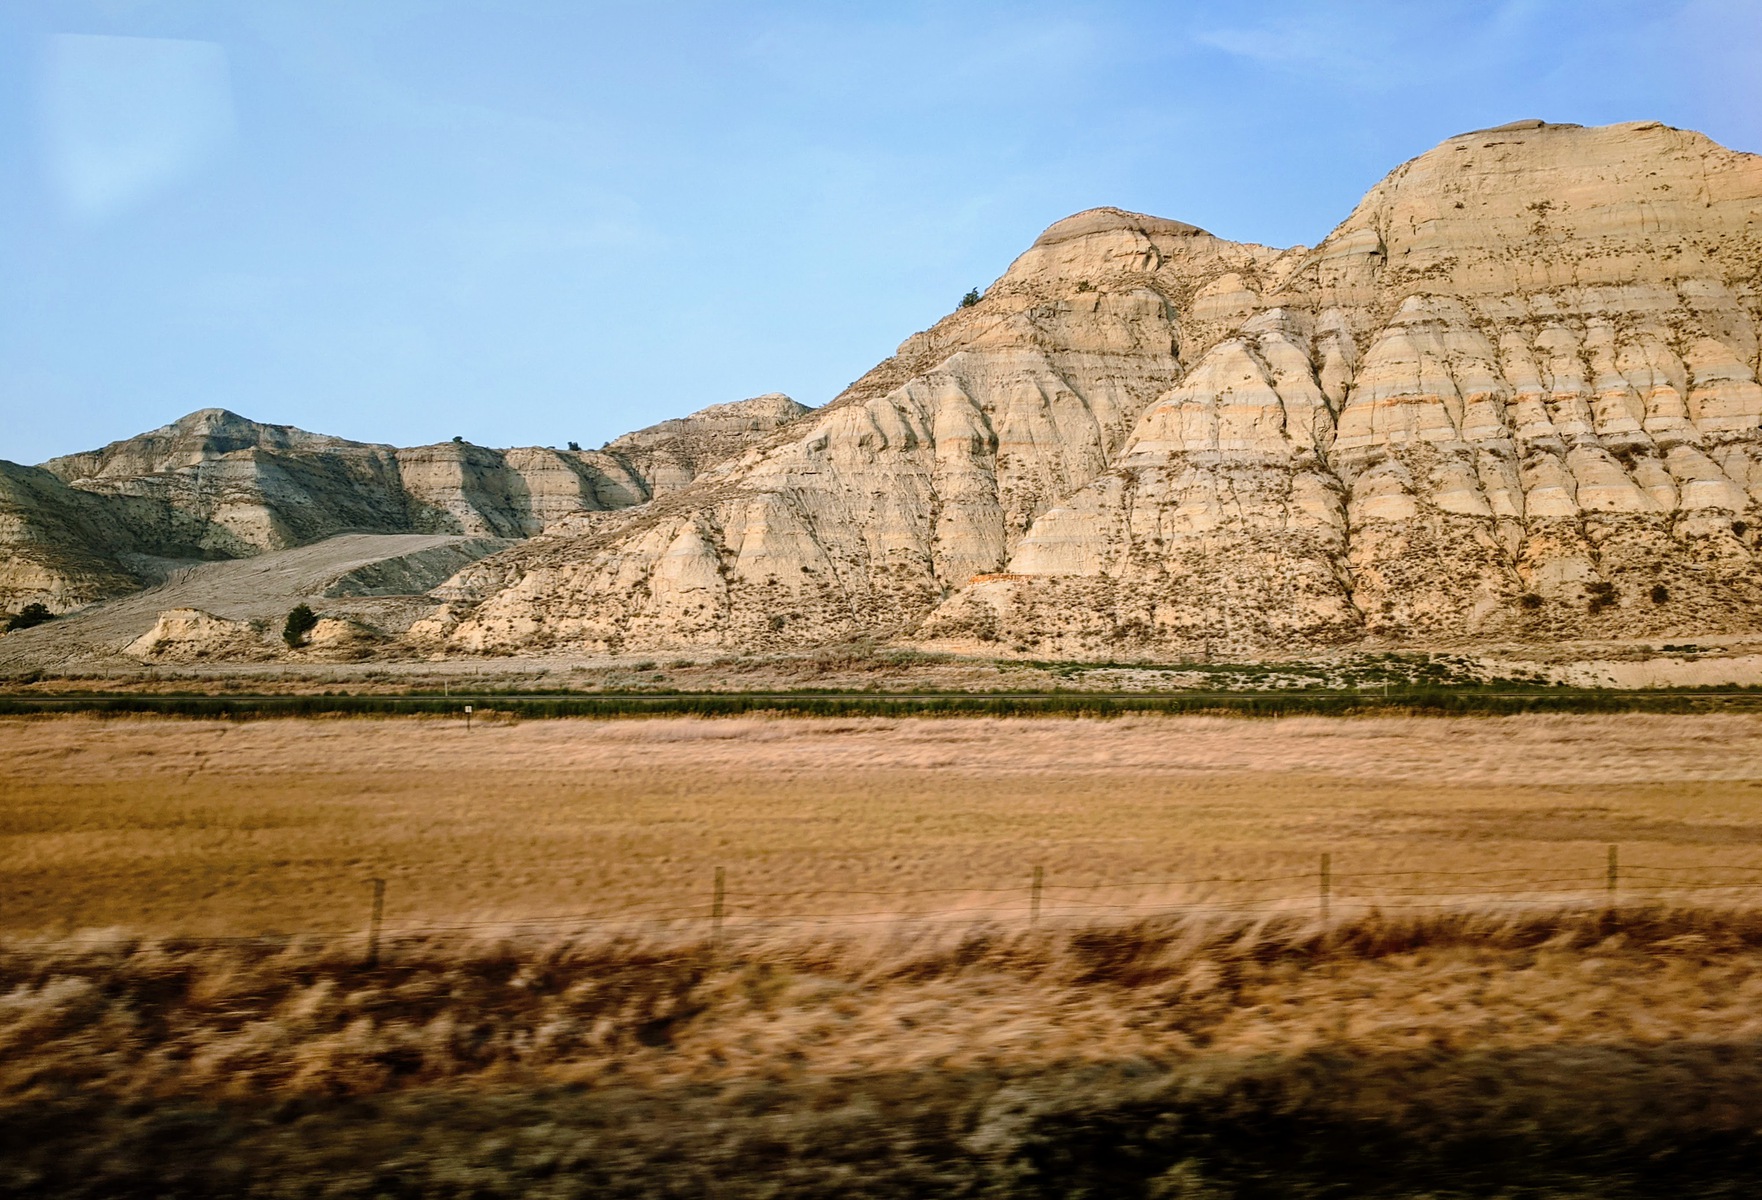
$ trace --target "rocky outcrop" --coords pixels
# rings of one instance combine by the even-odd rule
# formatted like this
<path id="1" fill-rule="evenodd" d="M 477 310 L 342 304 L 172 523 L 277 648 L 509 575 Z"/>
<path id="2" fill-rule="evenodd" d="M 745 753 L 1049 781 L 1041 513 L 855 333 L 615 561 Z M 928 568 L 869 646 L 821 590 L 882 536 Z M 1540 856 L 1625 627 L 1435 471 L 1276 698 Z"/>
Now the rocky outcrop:
<path id="1" fill-rule="evenodd" d="M 179 608 L 161 612 L 152 628 L 124 648 L 124 653 L 144 661 L 185 663 L 206 660 L 263 660 L 273 656 L 267 642 L 269 634 L 267 623 L 225 619 L 196 608 Z"/>
<path id="2" fill-rule="evenodd" d="M 739 455 L 811 410 L 780 393 L 772 393 L 734 403 L 710 406 L 679 419 L 669 420 L 622 436 L 607 444 L 600 453 L 623 465 L 632 476 L 641 481 L 644 500 L 683 488 L 712 466 Z"/>
<path id="3" fill-rule="evenodd" d="M 1232 271 L 1253 275 L 1276 252 L 1226 242 L 1185 225 L 1107 210 L 1056 225 L 977 306 L 959 310 L 930 331 L 915 336 L 832 405 L 783 428 L 774 445 L 724 463 L 682 490 L 584 531 L 567 529 L 468 571 L 487 600 L 451 633 L 452 644 L 469 649 L 514 649 L 559 643 L 603 647 L 674 644 L 780 645 L 865 633 L 895 634 L 908 630 L 975 574 L 999 569 L 1013 545 L 1046 509 L 1108 468 L 1144 407 L 1180 376 L 1180 314 L 1168 294 L 1147 285 L 1157 270 L 1170 287 L 1190 295 L 1207 279 Z"/>
<path id="4" fill-rule="evenodd" d="M 1762 160 L 1656 123 L 1584 128 L 1523 122 L 1454 138 L 1389 174 L 1319 246 L 1278 249 L 1226 241 L 1183 223 L 1101 208 L 1055 223 L 975 303 L 916 335 L 824 409 L 809 411 L 778 395 L 708 409 L 586 451 L 491 450 L 455 442 L 410 450 L 348 442 L 208 411 L 136 439 L 34 468 L 0 467 L 0 604 L 46 599 L 59 610 L 132 585 L 174 560 L 257 553 L 351 529 L 451 533 L 518 543 L 464 567 L 389 628 L 406 652 L 614 651 L 699 646 L 763 650 L 860 637 L 1049 656 L 1249 657 L 1326 648 L 1744 633 L 1762 624 L 1762 350 Z M 412 585 L 376 576 L 363 593 Z"/>
<path id="5" fill-rule="evenodd" d="M 387 640 L 384 634 L 363 621 L 349 618 L 321 617 L 297 648 L 286 647 L 272 621 L 228 619 L 197 608 L 177 608 L 160 612 L 152 628 L 122 649 L 124 654 L 143 662 L 157 664 L 189 664 L 224 661 L 272 661 L 281 659 L 305 662 L 350 662 L 370 658 Z"/>
<path id="6" fill-rule="evenodd" d="M 472 536 L 525 537 L 567 513 L 639 503 L 646 495 L 645 483 L 608 456 L 530 448 L 501 451 L 458 442 L 403 449 L 312 434 L 292 427 L 261 424 L 220 409 L 199 411 L 161 429 L 88 453 L 51 460 L 43 467 L 74 488 L 97 496 L 134 498 L 154 503 L 163 523 L 152 531 L 162 549 L 194 550 L 209 557 L 236 557 L 308 543 L 345 531 L 446 533 Z"/>
<path id="7" fill-rule="evenodd" d="M 825 409 L 646 506 L 536 538 L 456 579 L 445 637 L 455 649 L 508 652 L 547 647 L 779 646 L 865 635 L 1050 654 L 1243 655 L 1348 643 L 1448 643 L 1490 638 L 1621 637 L 1755 629 L 1762 616 L 1755 538 L 1762 529 L 1762 362 L 1762 160 L 1656 123 L 1589 129 L 1529 122 L 1454 138 L 1390 174 L 1319 247 L 1284 250 L 1225 242 L 1190 226 L 1103 208 L 1055 224 L 973 305 L 917 335 Z"/>
<path id="8" fill-rule="evenodd" d="M 948 604 L 929 632 L 953 637 L 994 624 L 1003 639 L 1067 653 L 1154 645 L 1234 651 L 1369 638 L 1437 643 L 1501 637 L 1625 637 L 1754 629 L 1762 615 L 1762 584 L 1753 550 L 1762 393 L 1756 381 L 1762 230 L 1762 161 L 1658 124 L 1590 130 L 1529 124 L 1455 138 L 1395 172 L 1315 251 L 1292 256 L 1247 321 L 1208 352 L 1189 378 L 1145 414 L 1114 470 L 1046 515 L 1011 555 L 1011 581 L 982 582 Z M 1085 562 L 1061 548 L 1074 541 L 1092 548 Z"/>
<path id="9" fill-rule="evenodd" d="M 292 652 L 299 657 L 319 661 L 343 662 L 370 659 L 387 640 L 381 631 L 362 621 L 345 618 L 324 617 L 319 620 L 302 646 Z"/>
<path id="10" fill-rule="evenodd" d="M 419 596 L 440 585 L 467 566 L 511 545 L 507 539 L 481 538 L 450 538 L 433 545 L 353 565 L 324 584 L 321 594 L 324 598 Z M 307 591 L 317 591 L 316 587 L 308 584 Z"/>
<path id="11" fill-rule="evenodd" d="M 64 612 L 151 582 L 135 557 L 192 560 L 241 557 L 308 544 L 345 532 L 429 533 L 501 538 L 527 538 L 568 517 L 641 505 L 657 492 L 677 488 L 726 455 L 736 454 L 805 410 L 783 396 L 714 407 L 631 435 L 602 451 L 561 451 L 540 447 L 496 450 L 459 442 L 404 449 L 313 434 L 290 426 L 261 424 L 220 409 L 201 410 L 160 429 L 94 451 L 51 460 L 38 469 L 0 463 L 0 608 L 38 601 Z"/>

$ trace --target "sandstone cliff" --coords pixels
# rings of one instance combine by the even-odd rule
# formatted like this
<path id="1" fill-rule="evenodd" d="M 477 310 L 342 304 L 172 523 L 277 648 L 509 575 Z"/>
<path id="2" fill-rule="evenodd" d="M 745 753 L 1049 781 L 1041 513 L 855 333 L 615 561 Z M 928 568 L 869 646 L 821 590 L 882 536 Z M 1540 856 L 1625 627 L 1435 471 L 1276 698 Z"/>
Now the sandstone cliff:
<path id="1" fill-rule="evenodd" d="M 807 407 L 777 392 L 734 403 L 710 406 L 679 419 L 669 420 L 622 436 L 605 445 L 601 453 L 620 464 L 640 482 L 644 500 L 685 487 L 706 469 L 741 453 L 782 426 L 811 411 Z"/>
<path id="2" fill-rule="evenodd" d="M 35 469 L 0 462 L 0 610 L 39 600 L 62 612 L 154 582 L 161 567 L 192 560 L 240 557 L 309 544 L 342 532 L 429 533 L 502 538 L 526 538 L 573 514 L 608 511 L 644 503 L 653 494 L 682 486 L 721 457 L 733 454 L 806 410 L 776 395 L 715 407 L 628 436 L 600 451 L 560 451 L 539 447 L 497 450 L 456 442 L 412 448 L 360 443 L 252 421 L 221 409 L 202 410 L 162 428 L 93 451 L 52 460 Z"/>
<path id="3" fill-rule="evenodd" d="M 1656 123 L 1588 129 L 1526 122 L 1454 138 L 1391 173 L 1319 247 L 1278 250 L 1223 241 L 1190 226 L 1104 208 L 1054 224 L 974 305 L 917 335 L 825 409 L 644 506 L 555 530 L 465 571 L 448 594 L 466 603 L 432 634 L 465 651 L 791 645 L 863 634 L 1051 654 L 1247 654 L 1359 642 L 1443 644 L 1495 637 L 1618 637 L 1753 630 L 1762 619 L 1756 549 L 1762 493 L 1762 160 Z"/>
<path id="4" fill-rule="evenodd" d="M 405 623 L 401 651 L 618 651 L 690 646 L 779 649 L 859 636 L 1047 656 L 1244 657 L 1345 645 L 1452 645 L 1495 640 L 1613 639 L 1751 632 L 1762 622 L 1756 537 L 1762 532 L 1762 160 L 1656 123 L 1584 128 L 1528 122 L 1456 137 L 1394 171 L 1318 246 L 1283 250 L 1226 241 L 1183 223 L 1101 208 L 1055 223 L 970 307 L 956 310 L 816 412 L 776 395 L 710 409 L 620 438 L 597 451 L 495 450 L 455 443 L 409 449 L 349 442 L 208 410 L 141 437 L 30 469 L 0 463 L 0 608 L 41 599 L 63 610 L 158 579 L 181 562 L 303 546 L 346 530 L 520 539 L 433 589 L 428 613 Z"/>

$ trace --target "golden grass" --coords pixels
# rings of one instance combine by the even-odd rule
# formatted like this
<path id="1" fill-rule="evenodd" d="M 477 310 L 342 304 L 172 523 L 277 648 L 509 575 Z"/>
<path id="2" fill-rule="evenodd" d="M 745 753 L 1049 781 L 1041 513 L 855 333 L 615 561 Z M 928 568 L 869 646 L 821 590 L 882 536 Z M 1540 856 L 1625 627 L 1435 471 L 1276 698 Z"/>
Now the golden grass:
<path id="1" fill-rule="evenodd" d="M 156 935 L 357 930 L 365 923 L 369 877 L 387 878 L 390 928 L 592 916 L 703 919 L 716 867 L 727 869 L 731 922 L 789 914 L 937 914 L 1021 918 L 1033 865 L 1045 866 L 1047 919 L 1082 918 L 1198 903 L 1315 906 L 1317 855 L 1332 854 L 1337 914 L 1349 917 L 1355 905 L 1519 904 L 1601 894 L 1606 843 L 1621 843 L 1629 900 L 1662 883 L 1710 885 L 1762 881 L 1762 791 L 1762 718 L 1623 716 L 1476 719 L 714 720 L 552 721 L 463 726 L 426 719 L 218 722 L 80 717 L 0 720 L 0 928 L 33 933 L 115 926 Z M 1273 880 L 1247 884 L 1178 883 L 1216 877 Z M 1729 904 L 1753 894 L 1741 888 L 1709 896 Z"/>
<path id="2" fill-rule="evenodd" d="M 1762 718 L 1617 716 L 1442 720 L 676 720 L 501 723 L 472 730 L 434 719 L 205 722 L 71 718 L 0 723 L 0 1195 L 848 1196 L 1598 1195 L 1741 1193 L 1762 1160 L 1756 1097 L 1762 1078 L 1762 910 L 1743 882 L 1762 864 Z M 390 880 L 383 961 L 363 965 L 367 878 Z M 1631 876 L 1620 911 L 1601 909 L 1605 843 L 1619 842 Z M 704 922 L 714 868 L 727 867 L 731 916 L 719 947 Z M 1331 924 L 1318 921 L 1313 869 L 1325 849 L 1337 875 Z M 1038 862 L 1048 877 L 1043 921 L 1026 924 L 1028 872 Z M 1722 885 L 1652 903 L 1643 879 Z M 1209 876 L 1294 876 L 1268 884 L 1169 884 Z M 802 912 L 842 914 L 817 925 L 767 919 Z"/>
<path id="3" fill-rule="evenodd" d="M 12 1135 L 21 1194 L 113 1194 L 145 1188 L 187 1195 L 384 1194 L 387 1162 L 415 1181 L 396 1195 L 702 1195 L 718 1161 L 738 1170 L 711 1187 L 732 1195 L 775 1195 L 783 1172 L 801 1176 L 800 1195 L 916 1195 L 951 1170 L 969 1195 L 1156 1195 L 1154 1180 L 1255 1177 L 1288 1195 L 1381 1194 L 1365 1182 L 1437 1180 L 1436 1154 L 1448 1144 L 1498 1173 L 1499 1191 L 1569 1168 L 1596 1185 L 1551 1195 L 1614 1195 L 1638 1162 L 1675 1178 L 1685 1169 L 1713 1170 L 1724 1187 L 1750 1176 L 1762 1050 L 1762 915 L 1631 909 L 1620 914 L 1357 918 L 1323 936 L 1314 923 L 1180 919 L 1030 930 L 1000 927 L 747 937 L 723 948 L 643 931 L 539 939 L 401 939 L 376 968 L 362 967 L 356 942 L 197 944 L 101 937 L 0 943 L 0 1142 Z M 202 1185 L 167 1185 L 188 1155 L 201 1160 Z M 567 1154 L 509 1160 L 509 1138 Z M 151 1147 L 146 1162 L 130 1165 L 131 1142 Z"/>
<path id="4" fill-rule="evenodd" d="M 1185 918 L 1032 930 L 999 926 L 901 927 L 852 935 L 776 933 L 738 938 L 716 950 L 704 941 L 636 929 L 550 937 L 394 939 L 377 967 L 364 967 L 358 941 L 195 943 L 102 936 L 0 945 L 0 1095 L 19 1097 L 93 1087 L 124 1096 L 371 1093 L 440 1083 L 661 1085 L 710 1080 L 1001 1069 L 1028 1064 L 1147 1062 L 1164 1068 L 1273 1055 L 1518 1051 L 1559 1044 L 1762 1043 L 1762 917 L 1686 910 L 1628 910 L 1618 914 L 1466 914 L 1419 918 L 1360 917 L 1323 935 L 1314 922 Z"/>

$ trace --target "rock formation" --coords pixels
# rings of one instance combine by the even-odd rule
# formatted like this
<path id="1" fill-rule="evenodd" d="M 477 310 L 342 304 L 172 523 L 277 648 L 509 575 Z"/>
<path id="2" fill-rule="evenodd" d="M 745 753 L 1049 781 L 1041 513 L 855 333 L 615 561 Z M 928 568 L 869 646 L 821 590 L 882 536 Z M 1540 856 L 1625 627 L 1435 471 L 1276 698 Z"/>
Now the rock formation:
<path id="1" fill-rule="evenodd" d="M 255 553 L 354 528 L 519 538 L 431 591 L 427 612 L 400 625 L 400 652 L 611 652 L 698 646 L 765 650 L 868 636 L 955 649 L 1091 657 L 1248 657 L 1340 646 L 1460 645 L 1489 640 L 1612 639 L 1750 632 L 1762 627 L 1762 357 L 1762 159 L 1656 123 L 1592 128 L 1525 122 L 1455 137 L 1390 173 L 1317 248 L 1234 244 L 1182 223 L 1102 208 L 1055 223 L 973 304 L 917 334 L 825 408 L 811 412 L 778 395 L 712 408 L 581 453 L 446 444 L 409 450 L 339 441 L 208 410 L 143 437 L 32 469 L 0 464 L 0 607 L 42 598 L 61 609 L 146 580 L 169 560 Z"/>
<path id="2" fill-rule="evenodd" d="M 605 445 L 602 452 L 640 480 L 643 500 L 685 487 L 707 468 L 740 454 L 781 427 L 811 410 L 778 392 L 734 403 L 710 406 L 681 419 L 670 420 L 622 436 Z"/>
<path id="3" fill-rule="evenodd" d="M 152 628 L 124 648 L 124 653 L 147 661 L 193 662 L 205 659 L 258 660 L 270 658 L 270 652 L 266 644 L 269 633 L 269 623 L 226 619 L 197 608 L 177 608 L 161 611 Z"/>
<path id="4" fill-rule="evenodd" d="M 1762 160 L 1658 123 L 1586 128 L 1523 122 L 1457 137 L 1393 171 L 1319 247 L 1278 250 L 1228 242 L 1186 225 L 1103 208 L 1056 223 L 973 305 L 917 335 L 827 407 L 651 503 L 582 526 L 568 523 L 465 571 L 450 589 L 445 644 L 468 651 L 791 645 L 862 635 L 1063 655 L 1250 654 L 1349 643 L 1454 643 L 1494 637 L 1617 637 L 1756 629 L 1762 618 L 1756 547 L 1762 498 Z"/>
<path id="5" fill-rule="evenodd" d="M 633 434 L 599 451 L 558 451 L 538 446 L 499 451 L 456 441 L 404 449 L 313 434 L 289 426 L 261 424 L 220 409 L 201 410 L 162 428 L 93 451 L 55 459 L 36 469 L 0 462 L 0 610 L 39 600 L 62 612 L 151 583 L 170 565 L 193 560 L 240 557 L 312 543 L 342 532 L 431 533 L 503 538 L 530 537 L 569 515 L 626 508 L 689 482 L 699 470 L 741 449 L 806 410 L 784 397 L 773 395 L 713 408 Z"/>
<path id="6" fill-rule="evenodd" d="M 131 519 L 139 506 L 122 503 L 106 505 L 85 493 L 76 491 L 45 470 L 0 461 L 0 611 L 16 611 L 28 603 L 41 602 L 58 612 L 71 610 L 100 597 L 140 586 L 140 577 L 123 565 L 118 556 L 134 541 Z"/>

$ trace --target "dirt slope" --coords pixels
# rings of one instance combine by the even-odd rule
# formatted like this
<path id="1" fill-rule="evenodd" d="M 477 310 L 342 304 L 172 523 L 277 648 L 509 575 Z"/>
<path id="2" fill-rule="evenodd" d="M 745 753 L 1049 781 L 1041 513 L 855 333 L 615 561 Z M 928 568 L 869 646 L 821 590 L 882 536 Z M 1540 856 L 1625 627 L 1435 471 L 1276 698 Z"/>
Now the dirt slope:
<path id="1" fill-rule="evenodd" d="M 205 613 L 226 623 L 260 623 L 253 641 L 272 654 L 281 621 L 295 604 L 306 603 L 322 614 L 356 621 L 383 633 L 398 633 L 435 604 L 423 594 L 472 561 L 509 546 L 504 539 L 429 534 L 347 534 L 306 546 L 241 559 L 187 565 L 170 570 L 169 577 L 152 588 L 90 606 L 47 624 L 0 637 L 0 670 L 45 669 L 82 664 L 138 667 L 142 660 L 125 651 L 155 627 L 163 613 L 181 610 Z"/>

